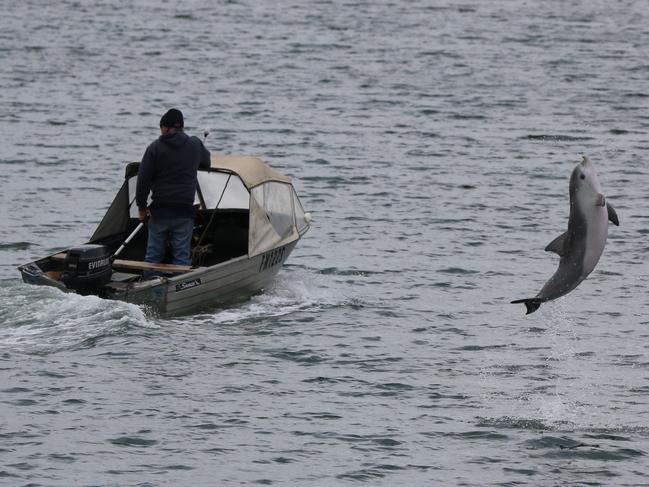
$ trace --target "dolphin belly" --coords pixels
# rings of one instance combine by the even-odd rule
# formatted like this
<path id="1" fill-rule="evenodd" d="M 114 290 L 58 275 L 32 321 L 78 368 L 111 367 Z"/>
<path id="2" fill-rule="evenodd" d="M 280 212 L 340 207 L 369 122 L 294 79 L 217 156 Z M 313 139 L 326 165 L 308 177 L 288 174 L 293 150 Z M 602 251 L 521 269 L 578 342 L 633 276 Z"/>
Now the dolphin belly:
<path id="1" fill-rule="evenodd" d="M 587 227 L 585 245 L 585 250 L 583 258 L 583 265 L 584 279 L 593 271 L 599 260 L 603 252 L 606 243 L 608 232 L 608 216 L 605 208 L 594 207 L 586 219 L 586 225 Z"/>

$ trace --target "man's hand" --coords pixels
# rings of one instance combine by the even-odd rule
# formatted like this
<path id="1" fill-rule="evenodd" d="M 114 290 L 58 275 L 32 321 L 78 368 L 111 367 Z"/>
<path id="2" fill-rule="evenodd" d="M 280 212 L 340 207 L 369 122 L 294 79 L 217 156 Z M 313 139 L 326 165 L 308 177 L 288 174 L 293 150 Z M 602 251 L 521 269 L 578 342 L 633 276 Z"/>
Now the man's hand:
<path id="1" fill-rule="evenodd" d="M 148 208 L 146 209 L 139 209 L 138 217 L 140 221 L 144 222 L 149 216 L 150 218 L 150 212 Z"/>

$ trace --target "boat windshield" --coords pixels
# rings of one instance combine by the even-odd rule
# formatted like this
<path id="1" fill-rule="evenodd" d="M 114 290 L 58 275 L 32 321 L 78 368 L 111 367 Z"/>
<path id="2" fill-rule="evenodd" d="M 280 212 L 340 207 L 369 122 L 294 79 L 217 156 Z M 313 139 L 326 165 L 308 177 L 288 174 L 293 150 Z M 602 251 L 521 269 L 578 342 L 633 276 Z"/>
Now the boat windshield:
<path id="1" fill-rule="evenodd" d="M 198 171 L 198 177 L 199 187 L 205 202 L 206 210 L 216 209 L 218 204 L 218 209 L 249 209 L 249 204 L 250 194 L 237 175 L 229 173 L 217 171 Z M 134 202 L 137 177 L 131 177 L 128 182 L 129 186 L 129 200 L 130 208 L 129 213 L 131 218 L 137 218 L 138 214 L 138 209 Z M 195 204 L 200 205 L 200 198 L 197 191 L 195 198 Z M 149 204 L 151 203 L 151 199 L 149 195 Z"/>
<path id="2" fill-rule="evenodd" d="M 214 209 L 218 207 L 220 209 L 248 209 L 250 194 L 242 182 L 239 176 L 222 172 L 207 172 L 199 171 L 198 176 L 199 186 L 206 205 L 207 209 Z M 199 203 L 198 195 L 197 193 L 195 204 Z"/>

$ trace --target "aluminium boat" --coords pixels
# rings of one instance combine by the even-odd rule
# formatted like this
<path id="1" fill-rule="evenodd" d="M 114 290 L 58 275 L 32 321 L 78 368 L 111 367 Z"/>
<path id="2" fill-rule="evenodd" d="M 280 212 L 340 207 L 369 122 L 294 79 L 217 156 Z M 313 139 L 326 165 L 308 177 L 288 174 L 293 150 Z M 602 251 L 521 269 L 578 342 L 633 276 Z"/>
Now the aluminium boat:
<path id="1" fill-rule="evenodd" d="M 310 228 L 310 215 L 305 212 L 290 179 L 255 157 L 231 155 L 213 155 L 209 170 L 198 170 L 198 183 L 195 201 L 196 213 L 191 247 L 192 263 L 187 266 L 170 264 L 171 253 L 169 248 L 165 262 L 156 264 L 144 261 L 148 231 L 138 218 L 138 209 L 135 203 L 135 191 L 139 162 L 126 165 L 125 180 L 102 220 L 88 242 L 19 266 L 23 281 L 32 284 L 53 286 L 64 291 L 96 295 L 104 298 L 121 300 L 149 307 L 155 314 L 166 315 L 181 314 L 247 297 L 261 290 L 273 279 L 300 239 Z"/>

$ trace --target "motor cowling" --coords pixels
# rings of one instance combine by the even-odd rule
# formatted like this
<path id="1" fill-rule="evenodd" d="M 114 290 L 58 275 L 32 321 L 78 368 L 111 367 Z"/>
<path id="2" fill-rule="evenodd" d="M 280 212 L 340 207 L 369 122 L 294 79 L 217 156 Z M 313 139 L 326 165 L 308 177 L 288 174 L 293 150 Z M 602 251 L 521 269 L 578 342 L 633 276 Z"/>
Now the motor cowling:
<path id="1" fill-rule="evenodd" d="M 112 273 L 110 253 L 105 245 L 88 244 L 69 249 L 64 260 L 64 269 L 61 279 L 68 288 L 81 292 L 91 292 L 109 283 Z"/>

